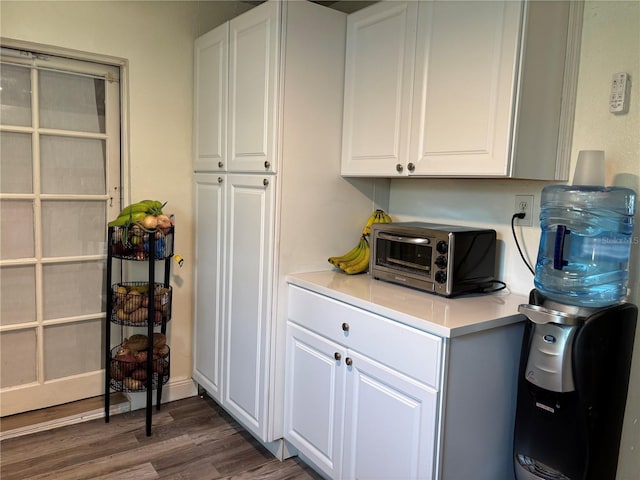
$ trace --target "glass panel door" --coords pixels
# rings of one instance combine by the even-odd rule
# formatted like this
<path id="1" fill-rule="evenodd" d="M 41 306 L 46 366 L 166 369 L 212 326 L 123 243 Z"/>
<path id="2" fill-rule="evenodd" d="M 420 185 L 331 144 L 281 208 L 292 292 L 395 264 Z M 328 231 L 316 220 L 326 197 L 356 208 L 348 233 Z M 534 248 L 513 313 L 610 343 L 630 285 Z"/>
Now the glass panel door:
<path id="1" fill-rule="evenodd" d="M 0 75 L 0 174 L 0 324 L 1 396 L 0 409 L 3 416 L 103 394 L 103 337 L 105 313 L 106 222 L 119 211 L 120 173 L 120 110 L 119 67 L 24 52 L 13 56 L 10 49 L 3 48 Z"/>

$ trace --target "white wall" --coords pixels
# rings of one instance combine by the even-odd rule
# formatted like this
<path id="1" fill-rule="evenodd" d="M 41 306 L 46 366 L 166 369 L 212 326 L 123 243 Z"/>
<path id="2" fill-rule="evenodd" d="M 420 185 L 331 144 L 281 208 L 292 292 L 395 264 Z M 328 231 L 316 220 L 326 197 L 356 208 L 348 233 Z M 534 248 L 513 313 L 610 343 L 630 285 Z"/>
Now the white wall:
<path id="1" fill-rule="evenodd" d="M 572 151 L 571 178 L 579 150 L 598 149 L 605 150 L 607 166 L 606 184 L 628 187 L 640 193 L 640 49 L 640 1 L 587 1 L 585 6 L 576 113 Z M 399 179 L 391 181 L 390 212 L 397 220 L 434 220 L 466 225 L 490 226 L 498 232 L 501 268 L 498 276 L 515 292 L 528 293 L 533 287 L 533 277 L 520 258 L 510 228 L 510 220 L 514 211 L 514 194 L 535 194 L 534 216 L 539 214 L 540 192 L 547 182 L 508 180 L 456 180 L 436 179 L 430 180 Z M 636 331 L 635 349 L 620 454 L 618 480 L 637 480 L 640 469 L 640 327 Z M 628 115 L 614 115 L 608 112 L 608 98 L 612 73 L 627 72 L 632 78 L 631 105 Z M 637 206 L 630 272 L 631 301 L 639 303 L 640 251 L 640 214 Z M 524 237 L 524 246 L 531 263 L 535 263 L 540 235 L 537 220 L 532 228 L 516 229 L 520 239 Z"/>

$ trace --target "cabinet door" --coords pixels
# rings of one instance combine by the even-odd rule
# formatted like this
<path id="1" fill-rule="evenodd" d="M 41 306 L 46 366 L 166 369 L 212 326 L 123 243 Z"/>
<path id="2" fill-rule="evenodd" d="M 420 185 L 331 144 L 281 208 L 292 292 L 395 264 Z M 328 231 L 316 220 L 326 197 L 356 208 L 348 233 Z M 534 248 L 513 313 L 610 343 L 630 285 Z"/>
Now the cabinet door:
<path id="1" fill-rule="evenodd" d="M 418 2 L 381 2 L 348 16 L 342 158 L 342 175 L 404 175 L 409 137 L 411 86 L 414 61 L 417 8 Z"/>
<path id="2" fill-rule="evenodd" d="M 228 22 L 195 40 L 194 61 L 195 65 L 194 76 L 195 99 L 194 104 L 194 156 L 193 165 L 194 171 L 223 171 L 226 154 L 227 116 L 228 32 Z"/>
<path id="3" fill-rule="evenodd" d="M 225 329 L 223 405 L 247 428 L 262 438 L 266 438 L 266 384 L 269 371 L 270 357 L 269 345 L 271 322 L 269 306 L 272 292 L 272 287 L 273 213 L 275 177 L 253 175 L 229 174 L 227 188 L 227 204 Z"/>
<path id="4" fill-rule="evenodd" d="M 276 124 L 276 103 L 279 57 L 279 38 L 278 31 L 281 2 L 265 2 L 230 21 L 229 78 L 229 133 L 228 154 L 229 172 L 273 172 L 277 169 L 274 155 Z"/>
<path id="5" fill-rule="evenodd" d="M 349 349 L 345 363 L 352 364 L 348 367 L 345 415 L 345 453 L 343 479 L 379 478 L 416 479 L 435 479 L 434 468 L 437 401 L 438 396 L 436 391 Z"/>
<path id="6" fill-rule="evenodd" d="M 221 400 L 221 372 L 222 322 L 224 290 L 224 238 L 225 192 L 226 188 L 225 175 L 215 174 L 196 174 L 194 187 L 195 203 L 195 222 L 197 226 L 195 244 L 195 280 L 194 333 L 193 340 L 194 356 L 193 377 L 195 381 L 205 388 L 215 400 Z"/>
<path id="7" fill-rule="evenodd" d="M 467 1 L 446 1 L 442 2 L 419 2 L 411 141 L 409 160 L 416 167 L 410 174 L 422 175 L 505 176 L 510 174 L 509 158 L 522 3 L 518 1 L 489 2 Z"/>
<path id="8" fill-rule="evenodd" d="M 346 368 L 344 368 L 345 348 L 304 328 L 289 322 L 287 328 L 287 356 L 285 382 L 285 438 L 326 474 L 332 478 L 341 478 L 342 444 L 342 433 Z"/>

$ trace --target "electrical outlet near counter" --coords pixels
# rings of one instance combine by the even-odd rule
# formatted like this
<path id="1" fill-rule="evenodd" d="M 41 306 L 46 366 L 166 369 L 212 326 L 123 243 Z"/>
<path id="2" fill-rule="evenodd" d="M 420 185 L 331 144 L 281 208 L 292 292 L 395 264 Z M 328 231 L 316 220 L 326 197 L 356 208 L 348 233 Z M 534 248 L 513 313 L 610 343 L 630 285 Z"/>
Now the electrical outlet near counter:
<path id="1" fill-rule="evenodd" d="M 533 227 L 533 209 L 534 195 L 515 195 L 514 213 L 524 213 L 525 217 L 521 219 L 516 217 L 515 221 L 516 225 Z"/>

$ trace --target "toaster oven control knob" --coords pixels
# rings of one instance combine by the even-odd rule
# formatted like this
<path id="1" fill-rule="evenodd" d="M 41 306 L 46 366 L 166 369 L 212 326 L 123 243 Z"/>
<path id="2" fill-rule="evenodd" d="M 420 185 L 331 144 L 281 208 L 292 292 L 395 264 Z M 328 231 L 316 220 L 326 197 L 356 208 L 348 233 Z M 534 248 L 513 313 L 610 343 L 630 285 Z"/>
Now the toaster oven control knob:
<path id="1" fill-rule="evenodd" d="M 436 247 L 437 252 L 442 254 L 446 254 L 448 250 L 448 245 L 444 240 L 443 242 L 442 240 L 437 242 Z"/>
<path id="2" fill-rule="evenodd" d="M 437 283 L 442 284 L 446 283 L 447 277 L 446 272 L 442 271 L 437 271 L 434 276 L 435 280 Z"/>
<path id="3" fill-rule="evenodd" d="M 447 259 L 445 256 L 441 255 L 436 258 L 434 263 L 438 268 L 442 269 L 446 268 L 447 264 Z"/>

